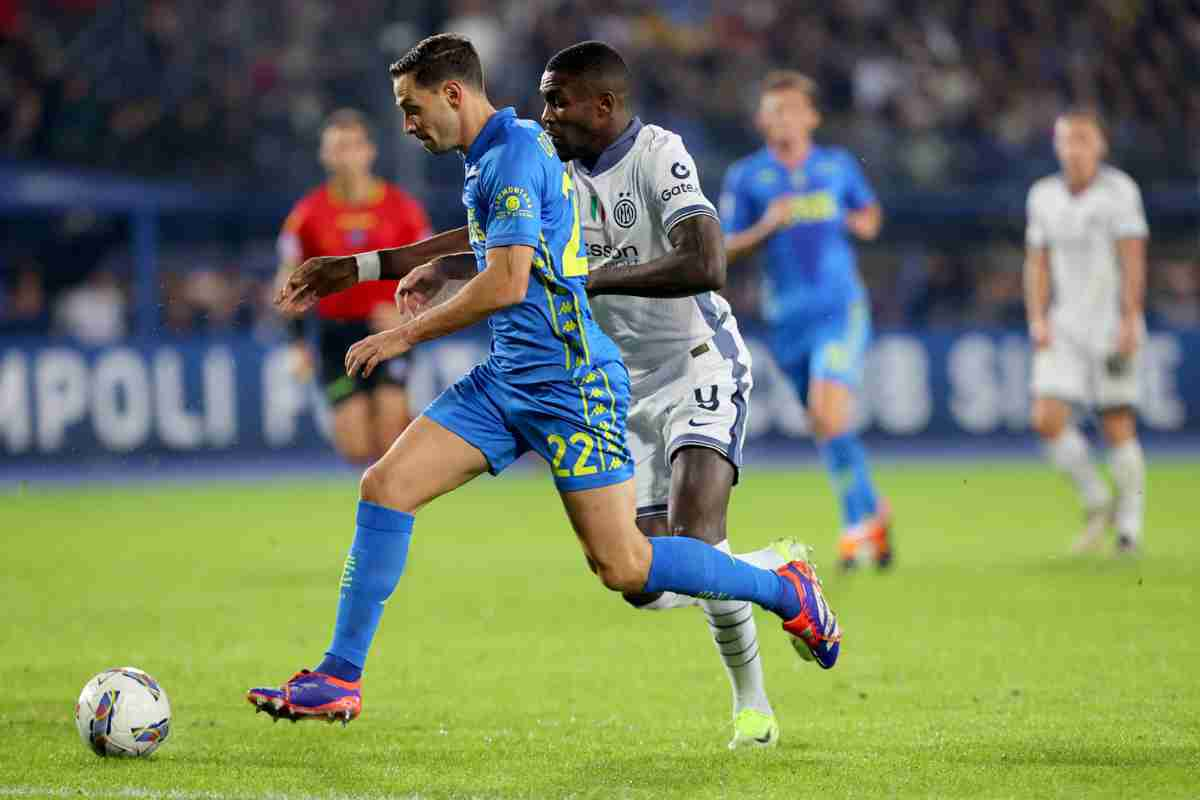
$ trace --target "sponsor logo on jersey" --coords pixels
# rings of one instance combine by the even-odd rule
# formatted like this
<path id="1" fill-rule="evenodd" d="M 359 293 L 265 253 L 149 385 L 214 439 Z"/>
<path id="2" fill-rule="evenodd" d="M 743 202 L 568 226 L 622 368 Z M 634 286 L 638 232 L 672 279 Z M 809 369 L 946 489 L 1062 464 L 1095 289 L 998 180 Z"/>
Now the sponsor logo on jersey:
<path id="1" fill-rule="evenodd" d="M 621 198 L 614 207 L 612 211 L 612 216 L 617 225 L 623 228 L 629 228 L 636 224 L 638 215 L 637 207 L 634 203 L 628 196 L 629 193 L 620 193 Z"/>
<path id="2" fill-rule="evenodd" d="M 682 180 L 690 177 L 691 173 L 690 169 L 685 165 L 680 162 L 675 162 L 670 169 L 672 175 L 676 178 Z"/>
<path id="3" fill-rule="evenodd" d="M 698 186 L 690 182 L 683 182 L 661 191 L 660 198 L 664 203 L 669 201 L 673 197 L 677 197 L 684 194 L 691 193 L 698 193 L 700 190 Z"/>
<path id="4" fill-rule="evenodd" d="M 836 201 L 833 195 L 827 191 L 818 191 L 795 197 L 791 203 L 791 222 L 803 222 L 826 221 L 836 218 L 838 210 Z"/>
<path id="5" fill-rule="evenodd" d="M 639 258 L 638 248 L 633 244 L 620 247 L 609 244 L 602 244 L 594 242 L 586 242 L 587 257 L 595 259 L 627 261 L 636 262 Z"/>

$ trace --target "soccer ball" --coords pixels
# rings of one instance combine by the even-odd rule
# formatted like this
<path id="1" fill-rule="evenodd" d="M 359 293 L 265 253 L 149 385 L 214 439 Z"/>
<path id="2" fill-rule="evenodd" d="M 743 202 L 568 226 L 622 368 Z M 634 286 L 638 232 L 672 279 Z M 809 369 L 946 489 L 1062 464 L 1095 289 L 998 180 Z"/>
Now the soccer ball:
<path id="1" fill-rule="evenodd" d="M 83 688 L 75 707 L 76 726 L 83 743 L 99 756 L 146 756 L 153 752 L 167 739 L 170 729 L 170 706 L 166 693 L 150 674 L 133 667 L 122 667 L 107 670 L 93 677 Z"/>

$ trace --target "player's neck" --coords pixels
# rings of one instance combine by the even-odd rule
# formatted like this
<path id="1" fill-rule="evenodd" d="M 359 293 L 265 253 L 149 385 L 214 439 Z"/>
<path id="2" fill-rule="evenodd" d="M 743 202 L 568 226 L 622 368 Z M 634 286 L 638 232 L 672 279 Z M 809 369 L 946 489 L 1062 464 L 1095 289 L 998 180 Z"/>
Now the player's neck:
<path id="1" fill-rule="evenodd" d="M 621 117 L 614 117 L 603 131 L 598 132 L 590 148 L 590 152 L 580 157 L 580 160 L 587 169 L 592 170 L 604 152 L 621 138 L 629 128 L 633 121 L 632 115 L 625 115 Z"/>
<path id="2" fill-rule="evenodd" d="M 487 98 L 474 98 L 469 96 L 463 107 L 462 114 L 462 138 L 458 148 L 464 153 L 468 152 L 490 119 L 497 111 Z"/>
<path id="3" fill-rule="evenodd" d="M 811 139 L 782 140 L 768 144 L 768 148 L 777 160 L 790 169 L 794 169 L 800 165 L 807 159 L 812 147 Z"/>
<path id="4" fill-rule="evenodd" d="M 1083 193 L 1092 185 L 1099 173 L 1099 167 L 1087 173 L 1076 175 L 1066 174 L 1066 179 L 1068 190 L 1073 194 L 1077 195 Z"/>
<path id="5" fill-rule="evenodd" d="M 348 175 L 335 175 L 331 177 L 328 183 L 335 200 L 346 205 L 359 205 L 368 201 L 373 194 L 376 178 L 370 173 Z"/>

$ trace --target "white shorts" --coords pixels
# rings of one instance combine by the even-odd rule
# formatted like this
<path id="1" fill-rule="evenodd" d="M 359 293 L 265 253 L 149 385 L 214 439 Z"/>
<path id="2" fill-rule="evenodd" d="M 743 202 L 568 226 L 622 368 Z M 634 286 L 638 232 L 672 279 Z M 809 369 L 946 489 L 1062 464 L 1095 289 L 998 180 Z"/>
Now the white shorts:
<path id="1" fill-rule="evenodd" d="M 739 471 L 742 464 L 742 451 L 749 414 L 749 402 L 752 383 L 750 354 L 735 326 L 723 326 L 713 338 L 678 357 L 632 385 L 627 425 L 629 446 L 634 459 L 638 518 L 667 513 L 671 485 L 672 457 L 681 447 L 694 446 L 710 448 L 720 453 Z"/>
<path id="2" fill-rule="evenodd" d="M 1031 384 L 1034 396 L 1056 398 L 1072 404 L 1098 410 L 1137 406 L 1139 394 L 1140 349 L 1122 366 L 1110 364 L 1111 352 L 1088 346 L 1068 336 L 1052 330 L 1050 347 L 1034 352 Z"/>

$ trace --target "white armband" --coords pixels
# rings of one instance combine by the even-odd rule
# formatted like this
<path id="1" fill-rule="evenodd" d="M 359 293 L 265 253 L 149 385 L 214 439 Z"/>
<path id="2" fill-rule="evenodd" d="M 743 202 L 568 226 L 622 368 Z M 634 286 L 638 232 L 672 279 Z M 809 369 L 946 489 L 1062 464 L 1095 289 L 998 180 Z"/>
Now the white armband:
<path id="1" fill-rule="evenodd" d="M 357 254 L 355 256 L 358 272 L 358 282 L 380 280 L 381 268 L 381 264 L 378 251 L 370 251 Z"/>

